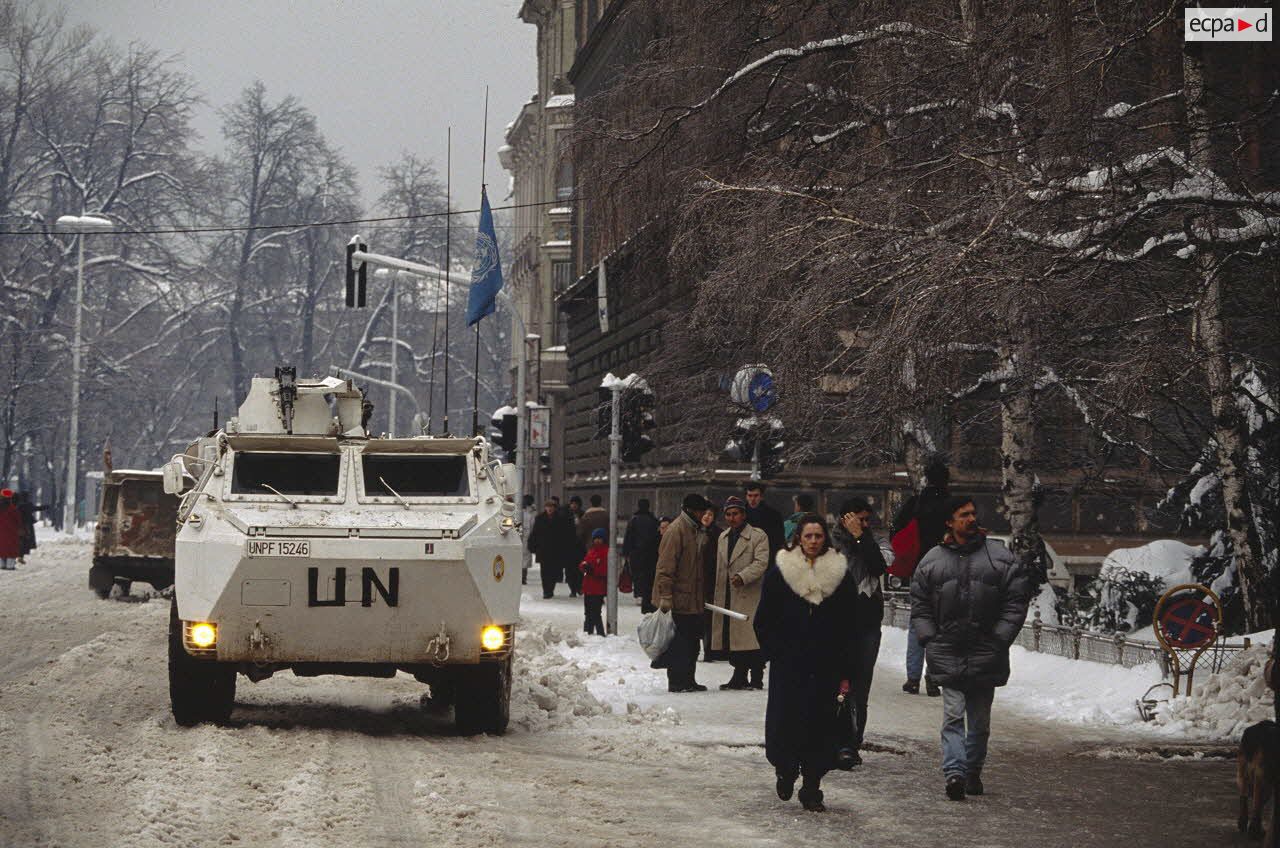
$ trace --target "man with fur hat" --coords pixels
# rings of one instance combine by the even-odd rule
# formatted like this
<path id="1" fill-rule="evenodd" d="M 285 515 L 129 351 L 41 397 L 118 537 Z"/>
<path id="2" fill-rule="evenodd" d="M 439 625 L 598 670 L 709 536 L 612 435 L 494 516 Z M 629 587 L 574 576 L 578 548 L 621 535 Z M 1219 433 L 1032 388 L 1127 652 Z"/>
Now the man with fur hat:
<path id="1" fill-rule="evenodd" d="M 706 691 L 706 686 L 696 683 L 695 670 L 702 630 L 704 605 L 703 582 L 703 559 L 708 536 L 701 523 L 701 515 L 712 506 L 703 496 L 692 492 L 684 498 L 681 512 L 661 538 L 651 601 L 660 610 L 672 612 L 676 628 L 676 635 L 667 651 L 655 661 L 655 667 L 666 667 L 670 692 L 685 692 Z"/>
<path id="2" fill-rule="evenodd" d="M 723 512 L 728 528 L 717 540 L 716 570 L 712 603 L 750 616 L 754 614 L 759 601 L 761 581 L 769 565 L 769 542 L 766 532 L 747 524 L 745 501 L 732 495 L 725 501 Z M 751 688 L 763 689 L 764 662 L 751 622 L 733 620 L 721 613 L 713 613 L 711 621 L 711 650 L 727 651 L 733 670 L 732 678 L 719 688 L 738 690 Z"/>

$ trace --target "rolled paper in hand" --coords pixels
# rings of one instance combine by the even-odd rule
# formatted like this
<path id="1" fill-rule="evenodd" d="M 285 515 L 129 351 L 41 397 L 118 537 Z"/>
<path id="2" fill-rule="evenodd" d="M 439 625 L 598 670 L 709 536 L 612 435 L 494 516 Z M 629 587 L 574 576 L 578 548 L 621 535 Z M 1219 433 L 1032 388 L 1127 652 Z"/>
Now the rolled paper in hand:
<path id="1" fill-rule="evenodd" d="M 709 603 L 704 603 L 704 607 L 708 610 L 720 613 L 740 621 L 744 621 L 748 620 L 749 616 L 745 614 Z"/>

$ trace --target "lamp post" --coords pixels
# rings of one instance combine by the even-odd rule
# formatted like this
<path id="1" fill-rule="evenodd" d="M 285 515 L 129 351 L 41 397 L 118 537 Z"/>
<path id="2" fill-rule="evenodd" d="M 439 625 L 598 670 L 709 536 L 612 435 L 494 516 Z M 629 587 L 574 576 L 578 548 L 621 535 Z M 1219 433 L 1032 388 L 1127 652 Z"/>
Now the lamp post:
<path id="1" fill-rule="evenodd" d="M 379 268 L 374 273 L 375 278 L 384 279 L 390 278 L 392 307 L 392 319 L 390 361 L 390 382 L 398 386 L 398 344 L 399 340 L 398 325 L 399 300 L 398 281 L 402 271 L 385 268 Z M 393 389 L 389 395 L 388 418 L 389 416 L 388 435 L 394 438 L 396 429 L 397 403 L 397 392 Z"/>
<path id="2" fill-rule="evenodd" d="M 73 533 L 76 521 L 80 388 L 82 361 L 82 317 L 84 286 L 84 238 L 88 233 L 112 231 L 115 224 L 106 218 L 90 215 L 73 216 L 66 215 L 58 218 L 55 225 L 59 230 L 76 233 L 78 237 L 78 256 L 72 351 L 72 377 L 67 474 L 64 509 L 63 528 L 64 533 Z"/>

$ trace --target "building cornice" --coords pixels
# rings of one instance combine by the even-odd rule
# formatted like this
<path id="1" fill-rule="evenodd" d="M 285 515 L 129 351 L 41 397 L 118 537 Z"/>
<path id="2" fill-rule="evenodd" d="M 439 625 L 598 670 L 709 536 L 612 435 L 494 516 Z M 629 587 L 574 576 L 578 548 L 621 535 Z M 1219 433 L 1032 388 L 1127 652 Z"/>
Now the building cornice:
<path id="1" fill-rule="evenodd" d="M 544 22 L 553 12 L 557 4 L 554 0 L 524 0 L 518 13 L 518 17 L 524 22 L 537 25 Z"/>

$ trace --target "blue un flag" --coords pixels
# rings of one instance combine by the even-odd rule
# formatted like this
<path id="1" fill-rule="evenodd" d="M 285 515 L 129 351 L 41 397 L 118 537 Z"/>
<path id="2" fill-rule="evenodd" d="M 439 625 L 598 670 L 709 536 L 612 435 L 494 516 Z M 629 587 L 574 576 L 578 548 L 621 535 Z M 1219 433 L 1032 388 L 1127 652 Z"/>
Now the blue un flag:
<path id="1" fill-rule="evenodd" d="M 475 261 L 471 279 L 466 318 L 467 325 L 471 326 L 495 311 L 497 293 L 502 289 L 503 279 L 492 214 L 486 191 L 482 188 L 481 209 L 477 237 Z"/>

